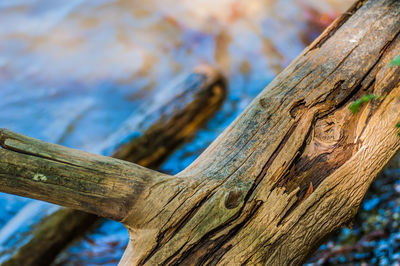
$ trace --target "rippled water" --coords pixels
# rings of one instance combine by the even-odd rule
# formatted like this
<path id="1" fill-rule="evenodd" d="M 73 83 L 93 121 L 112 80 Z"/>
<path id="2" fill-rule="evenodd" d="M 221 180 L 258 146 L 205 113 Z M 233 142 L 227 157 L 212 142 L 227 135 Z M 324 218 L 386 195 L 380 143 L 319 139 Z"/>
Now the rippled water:
<path id="1" fill-rule="evenodd" d="M 87 1 L 79 0 L 1 0 L 0 5 L 0 108 L 0 126 L 44 140 L 88 151 L 97 151 L 99 145 L 131 115 L 140 114 L 141 107 L 163 91 L 167 83 L 200 63 L 208 63 L 221 69 L 229 81 L 229 96 L 221 111 L 193 139 L 172 155 L 162 168 L 164 172 L 175 173 L 183 169 L 244 109 L 247 104 L 341 12 L 345 10 L 353 1 L 349 0 L 249 0 L 182 0 L 178 2 L 170 0 L 150 0 L 146 1 L 110 0 Z M 121 255 L 127 240 L 126 230 L 117 223 L 108 220 L 85 238 L 71 247 L 58 258 L 59 265 L 115 265 Z M 28 217 L 32 225 L 39 220 L 38 213 L 54 211 L 54 206 L 18 197 L 1 194 L 0 199 L 0 210 L 3 214 L 0 218 L 0 252 L 8 250 L 19 241 L 23 241 L 23 232 L 29 228 L 29 223 L 22 227 L 14 226 Z M 382 207 L 380 198 L 364 206 L 366 212 Z M 343 231 L 343 239 L 352 234 Z"/>

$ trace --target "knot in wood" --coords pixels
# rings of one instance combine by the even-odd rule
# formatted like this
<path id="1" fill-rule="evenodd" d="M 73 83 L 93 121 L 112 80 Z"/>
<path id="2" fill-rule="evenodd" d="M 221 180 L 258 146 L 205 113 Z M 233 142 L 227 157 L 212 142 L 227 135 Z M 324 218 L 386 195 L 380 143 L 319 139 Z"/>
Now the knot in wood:
<path id="1" fill-rule="evenodd" d="M 225 199 L 225 206 L 227 209 L 231 209 L 235 208 L 240 204 L 242 193 L 240 190 L 234 189 L 236 190 L 231 190 L 227 195 Z"/>
<path id="2" fill-rule="evenodd" d="M 314 135 L 316 139 L 324 143 L 334 144 L 338 142 L 342 136 L 343 127 L 345 126 L 346 119 L 349 119 L 342 111 L 338 111 L 328 117 L 324 119 L 318 120 L 315 125 Z M 348 112 L 347 110 L 344 111 Z"/>
<path id="3" fill-rule="evenodd" d="M 268 107 L 270 104 L 270 102 L 268 98 L 260 98 L 259 101 L 260 106 L 264 109 Z"/>

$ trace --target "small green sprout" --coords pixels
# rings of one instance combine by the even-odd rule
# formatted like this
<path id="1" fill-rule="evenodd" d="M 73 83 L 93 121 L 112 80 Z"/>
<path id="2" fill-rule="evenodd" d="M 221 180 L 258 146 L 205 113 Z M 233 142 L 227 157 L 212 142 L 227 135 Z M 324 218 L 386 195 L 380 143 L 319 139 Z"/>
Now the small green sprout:
<path id="1" fill-rule="evenodd" d="M 391 61 L 390 66 L 396 66 L 394 65 L 400 66 L 400 55 L 398 56 L 394 59 Z"/>
<path id="2" fill-rule="evenodd" d="M 378 96 L 377 96 L 373 94 L 369 94 L 365 95 L 361 98 L 357 100 L 350 104 L 349 108 L 353 114 L 356 114 L 360 109 L 363 104 L 370 101 L 374 99 L 378 99 Z"/>
<path id="3" fill-rule="evenodd" d="M 400 129 L 400 122 L 397 122 L 395 126 L 396 128 Z M 400 137 L 400 133 L 399 131 L 397 135 Z"/>

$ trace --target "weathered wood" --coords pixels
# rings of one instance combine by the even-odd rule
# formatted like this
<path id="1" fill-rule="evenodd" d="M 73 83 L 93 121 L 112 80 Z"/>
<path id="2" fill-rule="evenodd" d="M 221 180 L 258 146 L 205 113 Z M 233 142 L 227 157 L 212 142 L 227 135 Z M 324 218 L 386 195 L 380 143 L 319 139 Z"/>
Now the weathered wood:
<path id="1" fill-rule="evenodd" d="M 219 264 L 223 265 L 256 264 L 278 265 L 301 264 L 326 236 L 350 220 L 354 216 L 365 192 L 376 175 L 386 163 L 400 148 L 400 142 L 395 125 L 400 118 L 399 83 L 400 69 L 388 67 L 390 61 L 400 53 L 400 1 L 359 1 L 350 10 L 337 20 L 257 97 L 239 118 L 235 120 L 193 164 L 177 176 L 190 184 L 179 189 L 157 215 L 148 220 L 136 221 L 128 216 L 124 221 L 131 232 L 131 242 L 120 265 L 145 264 Z M 382 97 L 363 107 L 359 113 L 353 116 L 347 108 L 352 101 L 368 93 L 374 93 Z"/>
<path id="2" fill-rule="evenodd" d="M 164 182 L 171 177 L 127 162 L 64 147 L 54 144 L 50 144 L 3 129 L 0 132 L 0 155 L 1 159 L 0 166 L 0 187 L 1 191 L 45 201 L 95 214 L 100 214 L 105 217 L 117 220 L 123 219 L 134 204 L 141 200 L 140 196 L 151 186 Z"/>
<path id="3" fill-rule="evenodd" d="M 174 177 L 158 174 L 151 180 L 155 184 L 150 188 L 144 185 L 141 193 L 133 193 L 122 221 L 129 230 L 131 239 L 120 265 L 203 264 L 237 265 L 241 264 L 300 265 L 327 235 L 352 219 L 368 187 L 378 173 L 400 148 L 400 140 L 396 124 L 400 118 L 400 67 L 389 67 L 389 61 L 400 53 L 400 0 L 364 0 L 358 2 L 346 13 L 337 20 L 257 97 L 249 106 L 210 146 L 192 165 Z M 373 93 L 381 97 L 365 105 L 355 116 L 348 109 L 349 103 L 367 93 Z M 9 170 L 6 175 L 0 175 L 1 179 L 12 179 L 13 173 Z M 8 192 L 13 192 L 12 188 L 1 188 Z M 7 167 L 0 164 L 1 173 Z M 132 164 L 131 169 L 138 167 Z"/>
<path id="4" fill-rule="evenodd" d="M 120 129 L 116 132 L 99 148 L 99 152 L 106 153 L 113 150 L 112 157 L 139 163 L 142 167 L 157 168 L 179 144 L 194 134 L 199 127 L 213 115 L 223 102 L 226 92 L 225 82 L 221 74 L 215 69 L 204 65 L 195 68 L 193 72 L 175 81 L 170 84 L 172 92 L 169 98 L 156 102 L 156 108 L 150 109 L 141 117 L 134 116 L 126 121 Z M 72 209 L 61 209 L 42 220 L 40 225 L 32 232 L 29 242 L 20 247 L 11 258 L 4 262 L 3 266 L 20 265 L 31 266 L 42 265 L 49 265 L 61 250 L 76 237 L 84 233 L 98 221 L 98 216 Z"/>

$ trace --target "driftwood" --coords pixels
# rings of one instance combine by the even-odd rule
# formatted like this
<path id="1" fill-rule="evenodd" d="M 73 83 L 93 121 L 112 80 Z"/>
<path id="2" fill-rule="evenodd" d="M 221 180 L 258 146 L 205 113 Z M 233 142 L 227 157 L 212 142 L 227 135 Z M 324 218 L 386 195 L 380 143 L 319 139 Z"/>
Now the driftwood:
<path id="1" fill-rule="evenodd" d="M 194 134 L 199 127 L 212 116 L 222 103 L 226 93 L 225 82 L 221 74 L 213 68 L 204 65 L 196 68 L 193 72 L 171 84 L 169 98 L 157 100 L 153 109 L 147 108 L 145 113 L 140 117 L 134 116 L 126 121 L 120 129 L 116 132 L 97 150 L 101 153 L 106 154 L 112 151 L 111 156 L 119 159 L 131 161 L 150 168 L 156 168 L 185 140 Z M 67 208 L 59 210 L 42 220 L 41 224 L 31 233 L 30 241 L 18 249 L 12 257 L 1 265 L 33 265 L 49 265 L 55 258 L 59 252 L 78 236 L 83 234 L 99 220 L 99 216 L 76 210 Z"/>
<path id="2" fill-rule="evenodd" d="M 330 233 L 351 221 L 367 189 L 377 174 L 400 148 L 399 129 L 395 126 L 400 118 L 400 67 L 389 67 L 389 62 L 400 53 L 400 0 L 364 0 L 358 2 L 346 13 L 339 18 L 259 95 L 249 106 L 210 146 L 201 156 L 186 169 L 174 177 L 115 159 L 90 154 L 39 141 L 5 130 L 1 131 L 0 187 L 2 191 L 39 199 L 97 214 L 120 221 L 129 229 L 131 240 L 119 265 L 199 264 L 237 265 L 241 264 L 300 265 Z M 363 105 L 358 113 L 352 114 L 348 108 L 352 101 L 372 92 L 380 97 Z"/>

